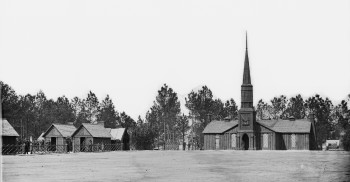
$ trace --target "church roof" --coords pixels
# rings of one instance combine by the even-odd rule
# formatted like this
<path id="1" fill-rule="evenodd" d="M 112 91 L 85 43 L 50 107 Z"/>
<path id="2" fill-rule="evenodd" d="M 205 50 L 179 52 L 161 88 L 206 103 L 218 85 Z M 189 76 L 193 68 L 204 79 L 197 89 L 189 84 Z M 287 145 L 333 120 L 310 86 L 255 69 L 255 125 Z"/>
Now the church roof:
<path id="1" fill-rule="evenodd" d="M 8 121 L 5 119 L 0 119 L 2 123 L 2 127 L 1 136 L 14 136 L 18 137 L 19 136 L 18 134 Z"/>
<path id="2" fill-rule="evenodd" d="M 208 133 L 222 133 L 238 125 L 238 120 L 225 121 L 221 121 L 215 120 L 213 121 L 211 121 L 205 128 L 203 132 L 203 134 Z"/>
<path id="3" fill-rule="evenodd" d="M 311 123 L 309 120 L 303 119 L 301 120 L 293 120 L 295 121 L 287 120 L 260 120 L 256 122 L 260 124 L 266 127 L 276 132 L 283 133 L 310 133 L 311 127 Z"/>
<path id="4" fill-rule="evenodd" d="M 310 121 L 306 119 L 301 119 L 303 120 L 293 120 L 295 121 L 287 120 L 260 120 L 256 122 L 259 123 L 259 124 L 275 132 L 282 133 L 310 133 L 311 127 L 311 123 Z M 203 134 L 218 134 L 223 133 L 228 130 L 238 125 L 238 120 L 224 121 L 215 120 L 211 122 L 204 128 Z"/>

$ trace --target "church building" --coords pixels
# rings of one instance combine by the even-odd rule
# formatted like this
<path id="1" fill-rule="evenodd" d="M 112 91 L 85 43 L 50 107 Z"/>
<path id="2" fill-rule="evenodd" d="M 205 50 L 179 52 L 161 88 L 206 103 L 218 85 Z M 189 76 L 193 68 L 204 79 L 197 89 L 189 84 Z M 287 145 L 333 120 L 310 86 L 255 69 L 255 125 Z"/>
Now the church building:
<path id="1" fill-rule="evenodd" d="M 253 106 L 253 86 L 251 82 L 248 53 L 247 44 L 247 37 L 246 39 L 246 46 L 244 68 L 243 79 L 243 83 L 241 86 L 241 107 L 238 113 L 238 120 L 211 121 L 205 128 L 203 132 L 204 136 L 204 150 L 311 150 L 316 149 L 316 140 L 314 119 L 314 115 L 310 114 L 307 119 L 296 120 L 292 116 L 287 120 L 256 120 L 256 112 Z"/>

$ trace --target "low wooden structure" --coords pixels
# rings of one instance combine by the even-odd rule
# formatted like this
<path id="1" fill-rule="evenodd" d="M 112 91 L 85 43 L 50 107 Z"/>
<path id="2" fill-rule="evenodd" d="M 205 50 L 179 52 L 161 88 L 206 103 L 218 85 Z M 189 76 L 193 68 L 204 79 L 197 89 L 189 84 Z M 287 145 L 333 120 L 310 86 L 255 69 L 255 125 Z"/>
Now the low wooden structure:
<path id="1" fill-rule="evenodd" d="M 63 150 L 68 151 L 66 152 L 72 151 L 72 145 L 71 136 L 74 132 L 76 129 L 74 125 L 70 124 L 52 124 L 42 136 L 44 138 L 45 144 L 52 146 L 51 148 L 50 146 L 50 150 L 54 150 L 54 151 L 58 149 L 57 147 L 58 147 Z"/>
<path id="2" fill-rule="evenodd" d="M 17 137 L 19 137 L 18 133 L 15 130 L 9 122 L 5 119 L 1 119 L 2 130 L 1 132 L 2 142 L 2 146 L 7 145 L 16 145 L 17 143 Z"/>
<path id="3" fill-rule="evenodd" d="M 204 150 L 241 150 L 250 149 L 247 147 L 253 145 L 255 150 L 310 150 L 315 149 L 315 142 L 314 127 L 312 122 L 308 120 L 297 120 L 292 119 L 288 120 L 261 120 L 256 122 L 252 135 L 247 134 L 241 135 L 239 133 L 238 126 L 239 120 L 231 121 L 211 121 L 203 132 L 204 136 Z M 250 142 L 254 142 L 253 144 L 246 144 Z"/>
<path id="4" fill-rule="evenodd" d="M 83 123 L 80 127 L 79 126 L 73 134 L 72 133 L 73 146 L 73 150 L 74 152 L 85 151 L 94 151 L 96 150 L 92 147 L 94 146 L 98 146 L 98 144 L 102 151 L 103 149 L 102 145 L 110 145 L 111 143 L 111 138 L 112 138 L 110 133 L 111 129 L 109 128 L 104 128 L 103 124 L 89 124 Z"/>
<path id="5" fill-rule="evenodd" d="M 237 120 L 231 121 L 226 120 L 224 121 L 219 121 L 215 120 L 208 124 L 208 125 L 203 132 L 204 136 L 204 147 L 203 145 L 204 150 L 223 150 L 236 149 L 236 137 L 238 121 Z"/>
<path id="6" fill-rule="evenodd" d="M 110 130 L 111 138 L 111 142 L 112 146 L 114 144 L 119 146 L 119 144 L 122 144 L 122 150 L 130 150 L 130 146 L 129 144 L 130 138 L 128 133 L 126 129 L 127 128 L 115 128 L 117 129 L 112 129 Z"/>
<path id="7" fill-rule="evenodd" d="M 14 154 L 18 151 L 18 147 L 16 147 L 17 143 L 17 137 L 19 137 L 18 133 L 15 130 L 9 122 L 5 119 L 0 119 L 2 127 L 1 132 L 1 153 L 2 155 L 9 154 Z"/>

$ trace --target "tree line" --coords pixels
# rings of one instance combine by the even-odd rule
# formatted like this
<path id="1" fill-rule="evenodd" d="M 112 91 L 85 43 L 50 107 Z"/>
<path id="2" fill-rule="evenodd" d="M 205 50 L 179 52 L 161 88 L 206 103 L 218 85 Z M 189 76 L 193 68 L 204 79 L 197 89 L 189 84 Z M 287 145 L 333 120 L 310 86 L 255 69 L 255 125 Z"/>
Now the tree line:
<path id="1" fill-rule="evenodd" d="M 287 99 L 287 97 L 283 95 L 278 97 L 274 97 L 270 102 L 266 102 L 262 100 L 259 100 L 256 107 L 257 115 L 257 120 L 264 119 L 287 119 L 291 117 L 298 119 L 307 119 L 308 115 L 312 112 L 315 116 L 315 123 L 316 127 L 317 142 L 318 146 L 322 146 L 322 144 L 328 139 L 337 139 L 342 138 L 345 150 L 350 150 L 350 111 L 348 107 L 348 104 L 350 100 L 350 93 L 346 100 L 342 100 L 340 104 L 334 105 L 329 98 L 322 98 L 318 93 L 304 100 L 300 94 L 299 94 L 294 97 Z"/>
<path id="2" fill-rule="evenodd" d="M 34 95 L 29 94 L 23 95 L 17 95 L 15 91 L 8 85 L 0 81 L 1 91 L 2 117 L 7 119 L 10 123 L 20 135 L 22 139 L 31 136 L 35 138 L 39 137 L 41 133 L 47 130 L 52 123 L 65 124 L 71 123 L 77 127 L 84 123 L 93 123 L 99 121 L 103 121 L 106 128 L 126 127 L 125 128 L 136 126 L 136 122 L 124 112 L 119 113 L 115 108 L 114 103 L 108 95 L 100 102 L 95 94 L 91 91 L 87 94 L 86 98 L 75 97 L 70 100 L 64 96 L 58 97 L 56 100 L 52 99 L 48 99 L 43 91 L 40 91 Z"/>
<path id="3" fill-rule="evenodd" d="M 197 91 L 191 91 L 185 99 L 185 105 L 189 112 L 185 114 L 181 111 L 180 102 L 177 94 L 172 88 L 165 84 L 157 91 L 157 95 L 152 105 L 143 118 L 139 115 L 136 121 L 124 112 L 119 113 L 116 109 L 111 99 L 108 95 L 100 102 L 93 92 L 89 91 L 86 98 L 75 97 L 70 100 L 64 96 L 59 97 L 55 100 L 51 99 L 47 99 L 44 93 L 40 91 L 35 95 L 17 95 L 15 91 L 8 85 L 0 81 L 1 86 L 2 110 L 3 117 L 7 119 L 22 136 L 32 136 L 37 137 L 53 123 L 60 123 L 64 124 L 71 123 L 78 127 L 81 123 L 93 123 L 97 121 L 104 121 L 106 127 L 111 128 L 122 127 L 127 128 L 131 136 L 131 143 L 138 149 L 151 149 L 161 146 L 170 141 L 179 141 L 184 142 L 186 137 L 190 138 L 190 142 L 197 145 L 198 149 L 202 147 L 204 142 L 204 138 L 202 132 L 208 123 L 212 120 L 237 119 L 238 113 L 238 106 L 233 98 L 224 101 L 214 97 L 212 92 L 206 85 Z M 257 120 L 266 119 L 286 119 L 293 117 L 296 119 L 306 119 L 310 112 L 315 113 L 317 141 L 319 146 L 327 139 L 336 139 L 343 138 L 344 148 L 350 151 L 350 111 L 347 104 L 350 100 L 350 95 L 338 105 L 334 105 L 330 99 L 321 97 L 317 94 L 306 99 L 299 95 L 289 98 L 283 95 L 275 97 L 268 102 L 260 100 L 255 107 Z"/>

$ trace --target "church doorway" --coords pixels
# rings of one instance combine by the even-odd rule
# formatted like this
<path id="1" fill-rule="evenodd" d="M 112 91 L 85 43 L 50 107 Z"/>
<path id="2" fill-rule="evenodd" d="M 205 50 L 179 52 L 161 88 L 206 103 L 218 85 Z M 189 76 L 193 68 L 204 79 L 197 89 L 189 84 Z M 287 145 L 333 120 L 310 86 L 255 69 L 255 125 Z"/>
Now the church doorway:
<path id="1" fill-rule="evenodd" d="M 247 134 L 244 134 L 242 138 L 242 143 L 243 145 L 242 146 L 243 150 L 248 150 L 249 148 L 249 138 Z"/>

